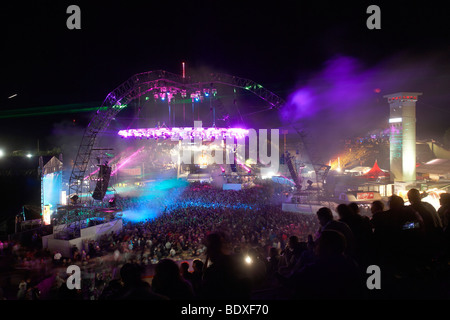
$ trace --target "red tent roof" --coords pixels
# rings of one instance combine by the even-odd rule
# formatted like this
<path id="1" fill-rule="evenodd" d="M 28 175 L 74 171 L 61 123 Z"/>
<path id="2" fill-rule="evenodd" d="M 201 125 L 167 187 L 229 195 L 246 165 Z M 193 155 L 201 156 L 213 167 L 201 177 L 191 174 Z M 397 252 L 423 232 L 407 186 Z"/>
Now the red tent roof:
<path id="1" fill-rule="evenodd" d="M 376 179 L 376 178 L 389 176 L 389 173 L 387 173 L 380 169 L 377 163 L 377 160 L 376 160 L 371 170 L 370 170 L 361 176 L 363 176 L 367 178 Z"/>

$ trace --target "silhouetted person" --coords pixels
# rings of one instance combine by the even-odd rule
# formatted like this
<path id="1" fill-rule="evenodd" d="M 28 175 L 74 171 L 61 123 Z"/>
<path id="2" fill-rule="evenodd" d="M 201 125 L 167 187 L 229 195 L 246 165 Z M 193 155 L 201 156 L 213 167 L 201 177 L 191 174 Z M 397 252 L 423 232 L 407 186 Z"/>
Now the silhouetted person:
<path id="1" fill-rule="evenodd" d="M 442 224 L 436 210 L 430 203 L 423 201 L 419 190 L 413 188 L 408 191 L 407 195 L 412 208 L 417 211 L 422 218 L 426 232 L 433 232 L 437 228 L 442 228 Z"/>
<path id="2" fill-rule="evenodd" d="M 109 300 L 167 300 L 167 298 L 160 295 L 153 293 L 150 284 L 142 280 L 141 276 L 142 274 L 142 270 L 140 266 L 136 264 L 132 263 L 127 263 L 122 266 L 120 273 L 122 283 L 121 287 L 117 281 L 111 284 L 114 288 L 111 293 L 106 299 Z"/>
<path id="3" fill-rule="evenodd" d="M 334 219 L 331 209 L 325 207 L 321 207 L 317 212 L 317 217 L 321 226 L 321 227 L 318 233 L 318 237 L 320 238 L 321 233 L 326 230 L 333 230 L 338 231 L 344 235 L 346 241 L 346 245 L 345 254 L 349 255 L 353 257 L 355 256 L 355 240 L 354 235 L 351 230 L 349 226 L 345 223 Z"/>
<path id="4" fill-rule="evenodd" d="M 200 298 L 205 299 L 219 300 L 246 299 L 250 299 L 250 283 L 249 279 L 245 277 L 245 274 L 242 269 L 242 261 L 236 261 L 230 253 L 230 249 L 223 233 L 217 232 L 212 232 L 206 238 L 207 256 L 201 289 Z M 207 265 L 210 260 L 211 265 Z"/>
<path id="5" fill-rule="evenodd" d="M 371 263 L 373 252 L 373 240 L 372 227 L 369 218 L 361 216 L 359 213 L 359 208 L 356 203 L 352 203 L 348 205 L 344 204 L 339 204 L 336 209 L 340 219 L 338 220 L 347 224 L 351 230 L 354 236 L 355 240 L 355 257 L 358 263 L 359 263 L 363 266 L 367 266 Z"/>
<path id="6" fill-rule="evenodd" d="M 348 206 L 352 211 L 355 214 L 360 215 L 360 208 L 357 203 L 353 202 L 351 202 Z"/>
<path id="7" fill-rule="evenodd" d="M 443 247 L 443 235 L 442 224 L 438 214 L 433 206 L 427 202 L 423 201 L 419 190 L 414 188 L 409 190 L 407 194 L 410 203 L 411 203 L 410 207 L 416 211 L 421 217 L 423 221 L 423 229 L 425 233 L 424 244 L 424 258 L 429 260 L 438 255 L 442 251 Z"/>
<path id="8" fill-rule="evenodd" d="M 278 271 L 280 260 L 280 255 L 278 249 L 274 247 L 271 247 L 269 251 L 269 258 L 267 264 L 267 275 L 269 279 L 272 279 L 277 271 Z"/>
<path id="9" fill-rule="evenodd" d="M 301 256 L 303 251 L 307 249 L 299 242 L 298 236 L 293 235 L 288 238 L 288 243 L 285 249 L 282 251 L 280 261 L 279 272 L 283 274 L 289 274 L 297 263 Z"/>
<path id="10" fill-rule="evenodd" d="M 443 227 L 443 234 L 445 255 L 448 259 L 450 256 L 450 194 L 448 193 L 442 193 L 440 196 L 440 207 L 437 212 L 441 220 Z"/>
<path id="11" fill-rule="evenodd" d="M 293 298 L 302 299 L 354 299 L 362 297 L 363 289 L 363 280 L 359 269 L 356 262 L 350 257 L 344 254 L 346 243 L 345 236 L 338 231 L 329 229 L 322 231 L 320 237 L 316 240 L 315 252 L 316 258 L 314 262 L 308 264 L 288 278 L 278 276 L 281 283 L 285 286 L 292 289 L 294 293 Z"/>
<path id="12" fill-rule="evenodd" d="M 414 268 L 417 264 L 423 252 L 423 233 L 422 220 L 419 214 L 410 207 L 405 207 L 403 198 L 396 195 L 391 195 L 389 202 L 389 210 L 377 214 L 373 216 L 371 221 L 373 225 L 374 229 L 375 246 L 379 263 L 392 268 L 392 272 L 396 272 Z"/>
<path id="13" fill-rule="evenodd" d="M 372 214 L 372 216 L 379 212 L 383 212 L 384 210 L 384 204 L 383 202 L 379 200 L 376 200 L 372 202 L 370 210 Z"/>
<path id="14" fill-rule="evenodd" d="M 198 296 L 200 293 L 200 289 L 202 284 L 203 276 L 204 262 L 199 259 L 194 259 L 192 263 L 193 272 L 191 274 L 191 281 L 190 279 L 194 292 L 195 296 Z"/>
<path id="15" fill-rule="evenodd" d="M 440 207 L 437 211 L 438 215 L 439 216 L 442 223 L 442 226 L 444 231 L 448 230 L 450 223 L 450 193 L 442 193 L 439 200 L 440 202 Z"/>
<path id="16" fill-rule="evenodd" d="M 183 261 L 180 265 L 180 271 L 181 275 L 183 278 L 191 283 L 192 275 L 192 274 L 189 270 L 189 263 L 187 261 Z"/>
<path id="17" fill-rule="evenodd" d="M 194 296 L 194 292 L 192 287 L 190 283 L 181 276 L 180 270 L 176 262 L 169 258 L 159 261 L 155 268 L 155 273 L 154 277 L 152 281 L 152 288 L 155 293 L 163 295 L 167 297 L 171 300 L 191 300 Z"/>
<path id="18" fill-rule="evenodd" d="M 123 288 L 123 285 L 120 279 L 114 279 L 110 281 L 109 282 L 102 291 L 98 299 L 101 300 L 112 300 L 117 299 L 120 293 Z"/>
<path id="19" fill-rule="evenodd" d="M 384 259 L 390 249 L 390 244 L 393 240 L 394 234 L 396 228 L 394 224 L 394 220 L 389 210 L 385 211 L 383 210 L 384 206 L 378 205 L 374 202 L 371 208 L 372 214 L 371 223 L 373 230 L 374 249 L 377 260 Z M 392 196 L 389 201 L 389 206 L 391 210 L 394 205 L 396 200 L 401 207 L 404 203 L 403 199 L 397 196 Z"/>

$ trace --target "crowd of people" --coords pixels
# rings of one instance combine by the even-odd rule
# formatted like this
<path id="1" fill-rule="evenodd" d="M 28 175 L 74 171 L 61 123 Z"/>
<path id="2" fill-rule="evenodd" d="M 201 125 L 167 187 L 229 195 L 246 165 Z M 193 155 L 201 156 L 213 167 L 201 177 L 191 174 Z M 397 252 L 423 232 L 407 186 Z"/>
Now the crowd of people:
<path id="1" fill-rule="evenodd" d="M 174 206 L 166 207 L 156 218 L 137 222 L 125 222 L 120 232 L 106 234 L 95 240 L 86 241 L 81 251 L 75 246 L 69 257 L 42 249 L 27 250 L 16 243 L 2 244 L 2 256 L 11 255 L 15 267 L 36 271 L 27 275 L 16 289 L 16 299 L 80 299 L 101 300 L 146 299 L 169 300 L 212 299 L 258 299 L 383 298 L 450 298 L 450 275 L 449 271 L 450 251 L 450 203 L 448 194 L 441 195 L 441 208 L 437 211 L 422 200 L 419 190 L 411 189 L 408 194 L 411 205 L 405 206 L 403 198 L 393 195 L 387 204 L 374 200 L 369 216 L 361 212 L 357 204 L 341 204 L 336 207 L 336 214 L 329 208 L 323 207 L 314 214 L 302 214 L 283 212 L 279 205 L 271 205 L 269 190 L 264 186 L 240 191 L 220 190 L 210 185 L 195 184 L 183 190 Z M 68 276 L 64 269 L 71 264 L 80 265 L 82 272 L 82 290 L 69 290 L 65 284 Z M 380 267 L 383 286 L 381 290 L 370 290 L 367 286 L 367 268 L 374 265 Z M 239 203 L 247 206 L 233 206 Z"/>

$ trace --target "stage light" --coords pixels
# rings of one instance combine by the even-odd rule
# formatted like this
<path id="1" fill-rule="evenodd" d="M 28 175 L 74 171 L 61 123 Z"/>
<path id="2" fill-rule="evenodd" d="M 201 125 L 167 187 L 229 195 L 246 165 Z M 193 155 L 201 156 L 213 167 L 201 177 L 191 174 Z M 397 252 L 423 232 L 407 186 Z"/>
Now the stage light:
<path id="1" fill-rule="evenodd" d="M 29 153 L 25 156 L 28 158 L 31 158 L 32 156 L 33 155 Z"/>
<path id="2" fill-rule="evenodd" d="M 109 202 L 109 207 L 115 207 L 116 205 L 116 198 L 114 197 L 110 199 Z"/>
<path id="3" fill-rule="evenodd" d="M 195 128 L 195 130 L 192 128 L 172 128 L 168 129 L 164 128 L 151 128 L 147 129 L 135 129 L 121 130 L 117 133 L 121 136 L 125 138 L 139 138 L 143 136 L 148 137 L 163 138 L 167 139 L 172 138 L 179 139 L 199 137 L 202 139 L 217 139 L 221 137 L 225 138 L 228 137 L 243 138 L 249 134 L 249 131 L 246 129 L 232 128 Z"/>
<path id="4" fill-rule="evenodd" d="M 246 256 L 245 258 L 245 262 L 248 264 L 251 264 L 253 262 L 250 256 Z"/>
<path id="5" fill-rule="evenodd" d="M 398 118 L 391 118 L 389 119 L 389 123 L 398 123 L 402 122 L 402 118 L 400 117 Z"/>
<path id="6" fill-rule="evenodd" d="M 3 157 L 4 155 L 4 151 L 0 149 L 0 157 Z"/>

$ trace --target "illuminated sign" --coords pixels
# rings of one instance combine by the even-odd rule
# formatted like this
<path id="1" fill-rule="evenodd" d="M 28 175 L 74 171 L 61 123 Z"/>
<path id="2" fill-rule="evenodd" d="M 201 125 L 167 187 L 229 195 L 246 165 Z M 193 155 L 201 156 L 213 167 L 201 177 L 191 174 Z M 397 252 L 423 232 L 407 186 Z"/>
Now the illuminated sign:
<path id="1" fill-rule="evenodd" d="M 370 200 L 374 199 L 374 192 L 364 192 L 360 193 L 357 193 L 357 197 L 356 195 L 357 200 Z"/>
<path id="2" fill-rule="evenodd" d="M 402 118 L 390 118 L 389 121 L 389 123 L 398 123 L 402 122 Z"/>

